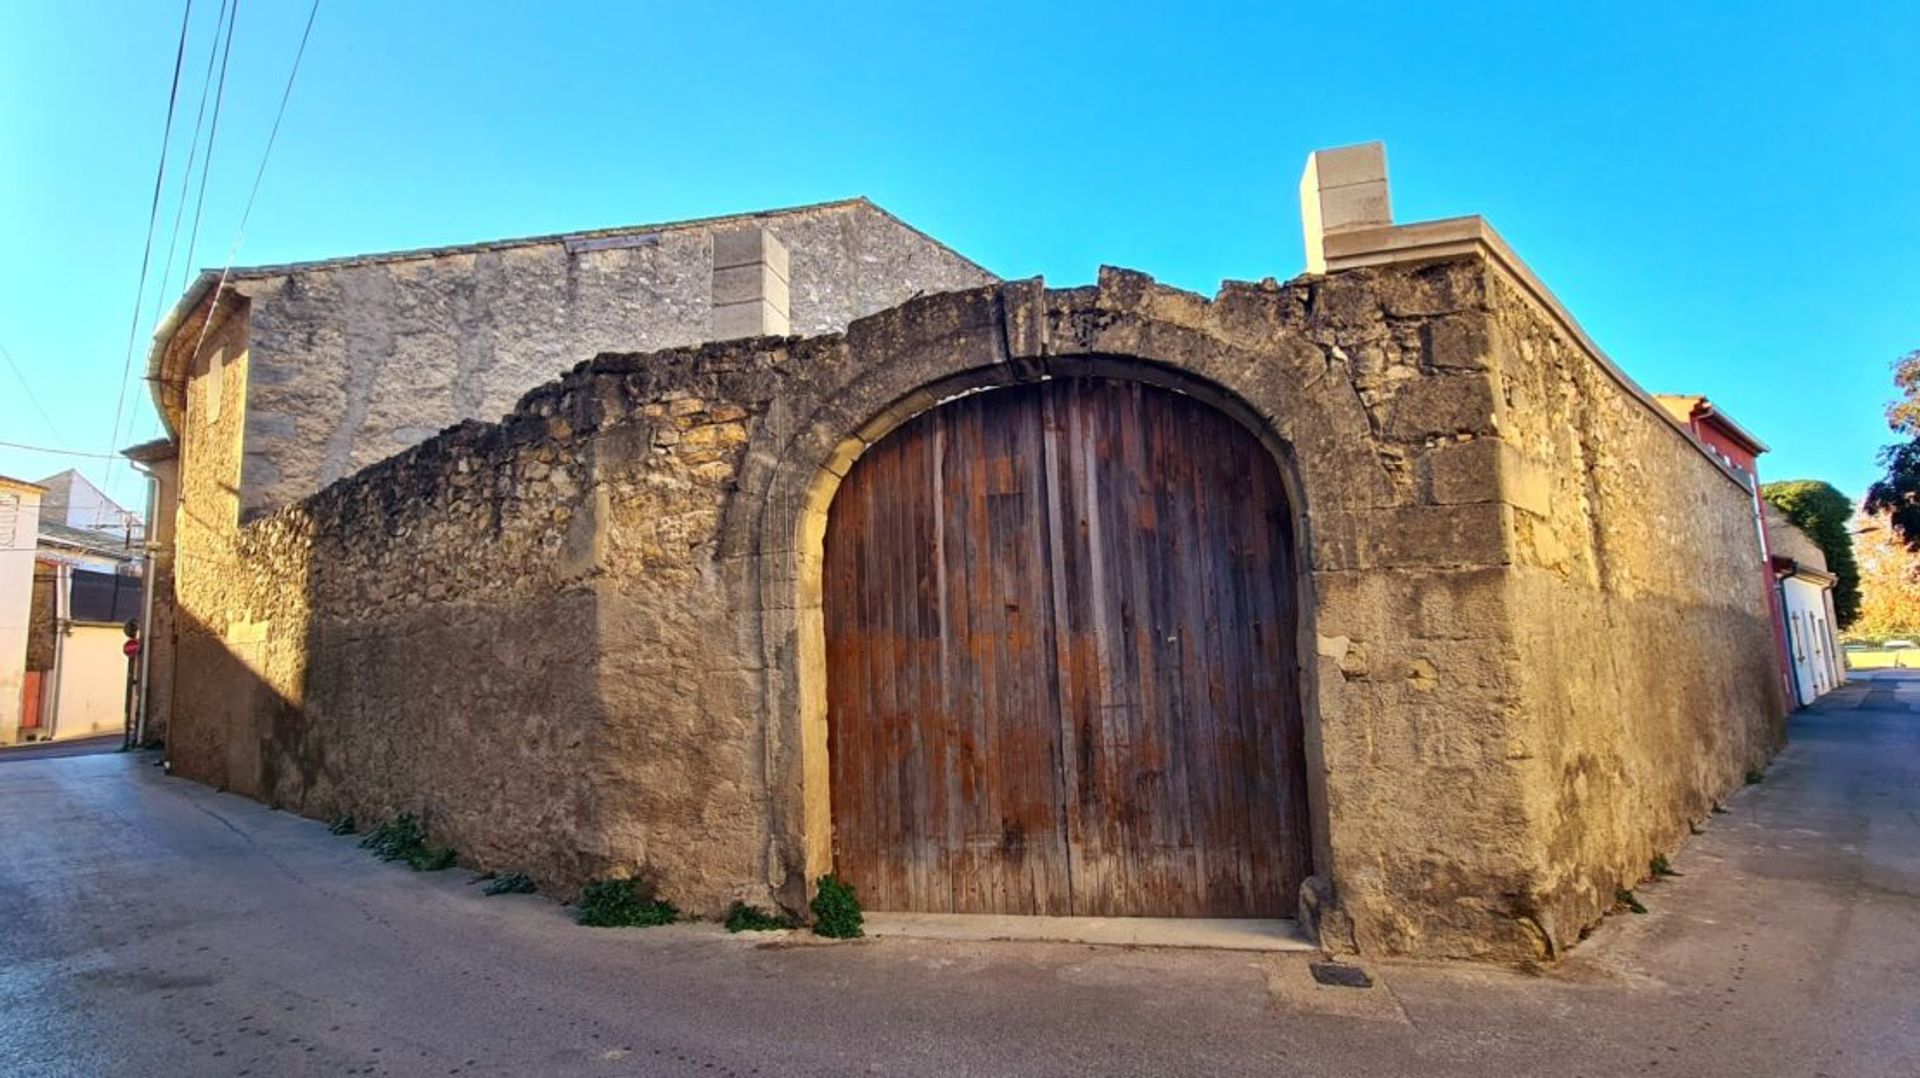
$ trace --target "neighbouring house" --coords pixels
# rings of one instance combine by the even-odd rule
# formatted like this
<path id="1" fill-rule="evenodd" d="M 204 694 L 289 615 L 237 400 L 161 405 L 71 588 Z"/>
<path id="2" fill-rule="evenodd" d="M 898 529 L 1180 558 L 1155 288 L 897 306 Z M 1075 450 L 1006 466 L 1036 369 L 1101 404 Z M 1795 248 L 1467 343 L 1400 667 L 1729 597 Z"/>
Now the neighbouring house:
<path id="1" fill-rule="evenodd" d="M 1740 476 L 1751 492 L 1754 527 L 1759 539 L 1758 567 L 1767 584 L 1768 603 L 1774 628 L 1774 644 L 1783 691 L 1789 700 L 1797 699 L 1789 624 L 1776 582 L 1768 520 L 1771 510 L 1762 498 L 1757 458 L 1769 451 L 1767 446 L 1702 395 L 1656 395 L 1655 400 L 1714 455 Z"/>
<path id="2" fill-rule="evenodd" d="M 27 654 L 34 588 L 35 555 L 40 507 L 45 487 L 0 475 L 0 746 L 15 744 L 23 715 L 30 713 L 37 718 L 40 692 L 39 676 L 27 672 Z"/>
<path id="3" fill-rule="evenodd" d="M 139 541 L 143 531 L 142 516 L 120 506 L 78 471 L 70 469 L 38 481 L 46 490 L 41 503 L 41 520 L 72 529 L 103 534 L 128 542 Z"/>
<path id="4" fill-rule="evenodd" d="M 126 626 L 141 616 L 143 589 L 138 541 L 128 537 L 139 532 L 139 519 L 108 500 L 98 506 L 89 499 L 85 519 L 109 522 L 100 529 L 77 527 L 43 516 L 38 520 L 25 676 L 38 690 L 29 694 L 16 732 L 19 741 L 60 740 L 124 732 L 127 716 L 130 671 Z M 81 478 L 86 490 L 98 491 Z"/>
<path id="5" fill-rule="evenodd" d="M 1832 592 L 1837 579 L 1828 569 L 1825 556 L 1816 542 L 1774 505 L 1764 506 L 1771 565 L 1787 627 L 1788 652 L 1795 700 L 1804 707 L 1844 682 L 1844 661 L 1837 634 Z"/>
<path id="6" fill-rule="evenodd" d="M 996 278 L 862 201 L 674 226 L 360 258 L 202 278 L 158 332 L 148 371 L 171 443 L 139 452 L 172 468 L 172 626 L 168 758 L 174 772 L 318 818 L 414 815 L 473 867 L 521 870 L 562 893 L 596 876 L 645 874 L 684 909 L 716 914 L 736 899 L 804 911 L 813 880 L 837 872 L 874 911 L 1291 918 L 1333 950 L 1530 961 L 1559 956 L 1784 739 L 1784 702 L 1750 482 L 1621 372 L 1481 217 L 1394 224 L 1381 146 L 1316 152 L 1300 185 L 1309 272 L 1195 295 L 1116 268 L 1071 289 Z"/>
<path id="7" fill-rule="evenodd" d="M 128 694 L 127 621 L 139 617 L 143 593 L 137 544 L 140 519 L 113 503 L 77 473 L 65 472 L 33 484 L 0 479 L 0 690 L 8 707 L 0 710 L 0 745 L 91 736 L 123 730 Z M 73 519 L 99 527 L 73 526 Z"/>

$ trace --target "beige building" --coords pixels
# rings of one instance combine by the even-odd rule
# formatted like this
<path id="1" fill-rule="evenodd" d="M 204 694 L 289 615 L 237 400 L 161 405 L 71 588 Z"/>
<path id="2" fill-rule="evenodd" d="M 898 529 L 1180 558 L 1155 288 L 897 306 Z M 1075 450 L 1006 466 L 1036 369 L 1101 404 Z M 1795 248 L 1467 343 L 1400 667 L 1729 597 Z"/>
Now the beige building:
<path id="1" fill-rule="evenodd" d="M 30 484 L 0 479 L 0 692 L 11 709 L 0 710 L 0 745 L 95 736 L 123 731 L 127 712 L 128 688 L 125 623 L 139 614 L 143 589 L 134 552 L 140 522 L 71 470 Z M 68 522 L 98 523 L 97 527 L 76 526 Z"/>
<path id="2" fill-rule="evenodd" d="M 46 490 L 37 484 L 0 476 L 0 747 L 17 742 L 28 689 L 26 666 L 40 502 Z M 37 698 L 38 682 L 32 686 Z"/>
<path id="3" fill-rule="evenodd" d="M 1765 524 L 1771 555 L 1771 567 L 1778 589 L 1795 702 L 1806 706 L 1845 682 L 1845 664 L 1838 637 L 1832 594 L 1837 579 L 1828 569 L 1824 553 L 1813 539 L 1789 520 L 1776 506 L 1765 504 Z"/>
<path id="4" fill-rule="evenodd" d="M 1783 706 L 1748 486 L 1622 374 L 1482 218 L 1395 224 L 1378 144 L 1314 154 L 1302 184 L 1309 273 L 1285 284 L 1228 282 L 1208 298 L 1110 268 L 1088 287 L 1003 282 L 860 202 L 708 223 L 239 273 L 195 287 L 157 339 L 149 375 L 179 453 L 168 756 L 175 772 L 320 818 L 415 813 L 472 866 L 526 871 L 560 894 L 595 876 L 645 874 L 683 908 L 717 914 L 736 898 L 803 911 L 812 881 L 831 871 L 854 883 L 871 909 L 942 913 L 1294 917 L 1332 950 L 1527 961 L 1556 958 L 1783 740 Z"/>

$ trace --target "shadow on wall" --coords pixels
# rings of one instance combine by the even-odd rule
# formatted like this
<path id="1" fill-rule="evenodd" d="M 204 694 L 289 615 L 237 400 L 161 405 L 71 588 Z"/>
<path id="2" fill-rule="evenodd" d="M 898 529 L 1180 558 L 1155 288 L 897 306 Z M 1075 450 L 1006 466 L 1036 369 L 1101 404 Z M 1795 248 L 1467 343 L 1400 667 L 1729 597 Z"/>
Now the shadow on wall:
<path id="1" fill-rule="evenodd" d="M 551 448 L 528 451 L 505 432 L 474 423 L 236 531 L 202 530 L 215 540 L 181 552 L 182 561 L 199 558 L 203 572 L 178 612 L 178 683 L 169 756 L 175 772 L 322 820 L 349 814 L 364 827 L 407 811 L 478 868 L 517 868 L 569 883 L 609 870 L 611 860 L 590 780 L 606 735 L 594 670 L 600 650 L 594 590 L 583 580 L 555 581 L 563 547 L 579 512 L 579 483 L 564 498 Z"/>

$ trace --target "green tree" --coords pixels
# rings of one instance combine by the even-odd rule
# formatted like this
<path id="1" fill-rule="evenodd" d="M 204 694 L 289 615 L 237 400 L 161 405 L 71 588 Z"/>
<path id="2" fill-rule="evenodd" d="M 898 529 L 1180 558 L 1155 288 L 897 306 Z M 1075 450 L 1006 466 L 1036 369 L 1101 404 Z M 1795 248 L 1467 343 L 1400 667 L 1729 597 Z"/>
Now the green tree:
<path id="1" fill-rule="evenodd" d="M 1902 395 L 1887 407 L 1888 425 L 1905 440 L 1882 449 L 1879 459 L 1885 471 L 1884 477 L 1870 486 L 1864 505 L 1866 513 L 1877 516 L 1884 514 L 1895 535 L 1911 550 L 1920 550 L 1920 350 L 1914 350 L 1894 362 L 1893 378 Z"/>
<path id="2" fill-rule="evenodd" d="M 1827 567 L 1837 578 L 1833 591 L 1835 616 L 1842 630 L 1851 625 L 1859 613 L 1861 597 L 1859 570 L 1855 559 L 1849 526 L 1854 510 L 1848 498 L 1829 483 L 1815 480 L 1794 480 L 1764 484 L 1761 489 L 1762 498 L 1783 512 L 1792 523 L 1806 533 L 1821 550 L 1827 561 Z"/>

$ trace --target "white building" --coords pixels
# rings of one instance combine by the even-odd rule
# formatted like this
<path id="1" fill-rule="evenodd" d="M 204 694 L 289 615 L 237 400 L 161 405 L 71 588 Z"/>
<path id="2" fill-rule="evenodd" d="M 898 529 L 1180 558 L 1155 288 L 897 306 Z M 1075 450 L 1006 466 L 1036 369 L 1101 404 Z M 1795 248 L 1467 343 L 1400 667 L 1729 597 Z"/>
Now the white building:
<path id="1" fill-rule="evenodd" d="M 1846 680 L 1831 596 L 1836 577 L 1828 571 L 1825 557 L 1818 545 L 1772 504 L 1765 507 L 1771 562 L 1786 626 L 1790 668 L 1799 705 L 1808 705 Z"/>
<path id="2" fill-rule="evenodd" d="M 126 541 L 137 541 L 142 536 L 142 521 L 138 514 L 119 505 L 76 470 L 69 470 L 36 481 L 45 491 L 41 499 L 41 520 L 74 529 L 104 534 Z"/>

